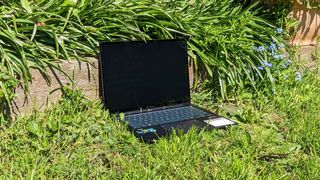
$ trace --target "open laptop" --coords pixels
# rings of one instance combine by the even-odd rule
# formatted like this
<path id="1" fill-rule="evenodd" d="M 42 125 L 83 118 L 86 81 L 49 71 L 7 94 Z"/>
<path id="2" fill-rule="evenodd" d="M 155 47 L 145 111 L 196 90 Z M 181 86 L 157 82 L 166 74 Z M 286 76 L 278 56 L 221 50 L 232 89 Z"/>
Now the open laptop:
<path id="1" fill-rule="evenodd" d="M 204 128 L 208 130 L 236 124 L 235 122 L 219 116 L 206 110 L 191 104 L 190 99 L 187 46 L 185 40 L 153 40 L 149 41 L 105 42 L 100 44 L 101 73 L 102 93 L 104 106 L 112 113 L 118 114 L 123 112 L 124 116 L 123 120 L 128 123 L 129 129 L 134 132 L 135 136 L 142 138 L 145 141 L 151 141 L 168 134 L 174 129 L 180 129 L 186 132 L 194 126 L 200 129 Z"/>

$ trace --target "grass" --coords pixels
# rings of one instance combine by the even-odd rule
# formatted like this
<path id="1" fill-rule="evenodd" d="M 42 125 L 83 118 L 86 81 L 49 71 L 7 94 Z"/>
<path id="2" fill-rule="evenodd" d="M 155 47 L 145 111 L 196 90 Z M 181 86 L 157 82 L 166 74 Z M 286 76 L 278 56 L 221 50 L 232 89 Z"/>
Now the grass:
<path id="1" fill-rule="evenodd" d="M 126 126 L 115 120 L 115 118 L 102 108 L 99 102 L 94 102 L 84 99 L 78 91 L 69 91 L 60 102 L 48 108 L 44 113 L 36 112 L 24 117 L 20 117 L 7 124 L 2 124 L 0 128 L 0 173 L 2 178 L 58 178 L 99 178 L 103 177 L 125 179 L 203 179 L 316 179 L 320 177 L 320 143 L 319 139 L 320 133 L 320 84 L 319 71 L 305 71 L 301 81 L 296 81 L 293 76 L 283 80 L 276 85 L 276 94 L 267 93 L 258 95 L 244 91 L 232 101 L 213 100 L 212 93 L 193 93 L 193 99 L 194 103 L 238 121 L 240 125 L 221 130 L 216 130 L 209 132 L 200 131 L 198 134 L 194 129 L 184 135 L 178 132 L 170 137 L 161 139 L 153 144 L 144 144 L 126 130 Z"/>

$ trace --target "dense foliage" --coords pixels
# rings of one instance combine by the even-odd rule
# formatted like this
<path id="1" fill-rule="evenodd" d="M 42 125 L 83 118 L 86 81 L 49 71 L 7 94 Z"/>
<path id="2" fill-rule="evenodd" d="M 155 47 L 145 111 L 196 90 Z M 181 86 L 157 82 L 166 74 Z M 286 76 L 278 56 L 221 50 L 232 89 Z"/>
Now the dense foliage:
<path id="1" fill-rule="evenodd" d="M 320 7 L 320 2 L 317 0 L 301 0 L 303 1 L 298 1 L 299 3 L 305 6 L 310 9 L 314 9 L 315 8 L 319 9 Z"/>
<path id="2" fill-rule="evenodd" d="M 50 84 L 47 74 L 47 68 L 60 69 L 57 62 L 62 59 L 68 60 L 73 59 L 82 60 L 86 56 L 97 56 L 99 41 L 164 39 L 181 38 L 188 40 L 189 55 L 195 67 L 196 73 L 196 82 L 207 79 L 206 87 L 217 89 L 223 98 L 227 98 L 228 93 L 248 86 L 258 90 L 260 86 L 266 87 L 273 86 L 286 62 L 287 57 L 282 55 L 284 51 L 283 38 L 286 33 L 281 28 L 277 30 L 275 25 L 256 15 L 258 11 L 255 4 L 243 4 L 236 0 L 191 1 L 181 0 L 172 1 L 156 0 L 131 1 L 127 0 L 50 0 L 11 0 L 9 1 L 0 1 L 0 49 L 1 57 L 0 91 L 1 113 L 5 107 L 10 108 L 14 93 L 13 89 L 20 85 L 28 93 L 28 83 L 32 82 L 30 68 L 38 69 Z M 273 57 L 280 55 L 281 59 Z M 273 70 L 270 69 L 272 63 Z"/>

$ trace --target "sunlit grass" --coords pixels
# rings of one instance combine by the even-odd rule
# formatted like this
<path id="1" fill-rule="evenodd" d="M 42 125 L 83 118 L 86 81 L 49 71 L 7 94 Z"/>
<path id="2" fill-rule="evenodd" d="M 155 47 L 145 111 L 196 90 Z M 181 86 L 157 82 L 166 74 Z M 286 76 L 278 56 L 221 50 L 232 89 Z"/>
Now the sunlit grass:
<path id="1" fill-rule="evenodd" d="M 0 134 L 1 139 L 0 150 L 0 174 L 4 177 L 17 178 L 21 177 L 34 178 L 95 178 L 104 177 L 108 178 L 147 179 L 179 178 L 184 179 L 214 178 L 225 179 L 316 179 L 320 176 L 319 172 L 320 164 L 319 142 L 320 130 L 319 112 L 320 102 L 320 85 L 319 72 L 305 71 L 301 81 L 296 81 L 293 77 L 277 85 L 278 93 L 273 95 L 268 93 L 258 96 L 253 93 L 243 93 L 234 101 L 213 100 L 212 93 L 193 93 L 193 99 L 195 103 L 238 121 L 239 125 L 222 130 L 216 130 L 209 132 L 191 130 L 188 134 L 183 135 L 179 133 L 163 138 L 152 144 L 144 144 L 127 131 L 125 126 L 117 121 L 106 111 L 102 109 L 99 102 L 92 102 L 82 98 L 80 93 L 76 91 L 69 91 L 60 102 L 47 109 L 44 113 L 35 112 L 25 117 L 20 117 L 8 124 L 2 124 Z"/>

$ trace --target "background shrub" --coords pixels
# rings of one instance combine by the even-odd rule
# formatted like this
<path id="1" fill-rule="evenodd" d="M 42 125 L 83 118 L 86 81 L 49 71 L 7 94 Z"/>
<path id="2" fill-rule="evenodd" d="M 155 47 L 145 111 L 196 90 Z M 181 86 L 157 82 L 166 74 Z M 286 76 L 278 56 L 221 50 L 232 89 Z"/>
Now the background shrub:
<path id="1" fill-rule="evenodd" d="M 9 1 L 0 1 L 0 30 L 1 70 L 16 83 L 10 83 L 1 77 L 1 88 L 5 90 L 0 98 L 10 106 L 13 97 L 12 89 L 19 85 L 28 93 L 28 83 L 32 82 L 30 68 L 38 69 L 49 84 L 50 80 L 47 75 L 46 68 L 52 68 L 60 70 L 58 63 L 61 59 L 69 60 L 73 59 L 82 60 L 86 56 L 97 56 L 100 41 L 164 39 L 182 38 L 188 40 L 189 54 L 196 71 L 196 88 L 206 87 L 219 91 L 220 96 L 226 99 L 229 93 L 238 91 L 246 87 L 250 87 L 258 91 L 260 86 L 273 86 L 277 76 L 271 75 L 275 71 L 282 71 L 278 68 L 271 70 L 267 63 L 272 63 L 272 68 L 279 67 L 286 61 L 276 61 L 275 54 L 270 54 L 271 49 L 267 49 L 271 43 L 283 46 L 285 31 L 279 33 L 276 26 L 265 19 L 257 16 L 259 12 L 257 4 L 250 4 L 236 0 L 191 1 L 183 0 L 170 1 L 160 0 L 146 0 L 140 1 L 118 0 L 37 0 L 31 1 L 23 0 L 13 0 Z M 264 47 L 265 51 L 258 52 L 254 47 Z M 263 65 L 263 69 L 257 68 Z M 205 83 L 197 83 L 206 80 Z M 14 84 L 9 86 L 3 84 Z"/>

